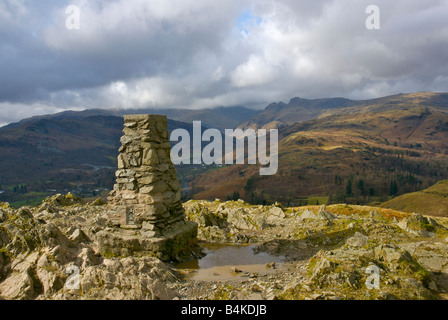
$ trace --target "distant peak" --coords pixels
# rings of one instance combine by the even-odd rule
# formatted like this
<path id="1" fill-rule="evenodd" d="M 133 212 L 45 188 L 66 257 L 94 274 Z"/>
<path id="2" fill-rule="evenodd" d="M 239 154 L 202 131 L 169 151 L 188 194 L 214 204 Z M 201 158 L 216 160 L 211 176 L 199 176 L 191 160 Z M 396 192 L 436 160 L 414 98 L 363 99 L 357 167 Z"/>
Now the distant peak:
<path id="1" fill-rule="evenodd" d="M 291 101 L 289 102 L 290 104 L 295 102 L 300 101 L 306 100 L 306 99 L 299 97 L 295 97 L 289 100 Z"/>

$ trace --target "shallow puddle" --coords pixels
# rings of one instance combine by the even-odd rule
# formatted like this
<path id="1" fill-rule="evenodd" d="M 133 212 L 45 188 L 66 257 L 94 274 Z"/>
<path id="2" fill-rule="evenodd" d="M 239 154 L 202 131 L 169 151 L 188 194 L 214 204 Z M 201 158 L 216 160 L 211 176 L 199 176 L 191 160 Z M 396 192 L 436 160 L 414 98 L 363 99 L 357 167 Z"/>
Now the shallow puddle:
<path id="1" fill-rule="evenodd" d="M 248 245 L 244 246 L 234 245 L 212 244 L 201 244 L 206 255 L 203 258 L 190 261 L 177 265 L 177 268 L 187 273 L 193 280 L 211 281 L 244 280 L 251 274 L 263 275 L 274 272 L 276 270 L 265 265 L 275 262 L 276 268 L 280 267 L 284 258 L 267 254 L 263 252 L 257 253 L 253 252 L 256 245 Z M 242 271 L 240 272 L 233 272 L 232 267 Z"/>

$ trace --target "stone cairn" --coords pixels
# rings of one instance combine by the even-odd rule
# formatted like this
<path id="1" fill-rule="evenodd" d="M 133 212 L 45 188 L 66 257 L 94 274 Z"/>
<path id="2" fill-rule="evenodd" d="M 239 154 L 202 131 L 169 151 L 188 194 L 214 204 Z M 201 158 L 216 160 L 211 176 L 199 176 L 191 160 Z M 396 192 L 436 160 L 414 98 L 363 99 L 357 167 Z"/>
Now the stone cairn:
<path id="1" fill-rule="evenodd" d="M 197 225 L 193 223 L 185 221 L 185 215 L 181 200 L 180 185 L 177 179 L 175 167 L 170 159 L 170 145 L 166 116 L 152 115 L 126 115 L 124 119 L 124 127 L 118 159 L 118 169 L 116 173 L 116 183 L 108 198 L 108 220 L 109 228 L 99 234 L 100 251 L 104 254 L 109 254 L 122 256 L 153 253 L 163 260 L 178 260 L 181 253 L 185 254 L 196 245 Z"/>

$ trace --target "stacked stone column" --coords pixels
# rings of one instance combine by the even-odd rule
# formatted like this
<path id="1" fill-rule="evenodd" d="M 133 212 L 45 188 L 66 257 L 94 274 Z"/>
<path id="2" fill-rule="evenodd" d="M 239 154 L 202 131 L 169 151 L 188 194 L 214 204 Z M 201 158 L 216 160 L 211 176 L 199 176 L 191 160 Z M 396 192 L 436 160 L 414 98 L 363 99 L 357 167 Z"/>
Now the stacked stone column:
<path id="1" fill-rule="evenodd" d="M 167 120 L 166 116 L 150 115 L 126 115 L 124 119 L 124 128 L 119 151 L 117 177 L 115 186 L 108 199 L 108 208 L 110 221 L 115 225 L 127 229 L 141 229 L 141 233 L 147 236 L 161 236 L 168 227 L 185 218 L 184 211 L 181 201 L 180 185 L 177 180 L 175 167 L 170 159 L 170 149 L 169 134 L 167 130 Z"/>
<path id="2" fill-rule="evenodd" d="M 170 151 L 169 134 L 167 130 L 167 120 L 166 116 L 150 115 L 129 115 L 124 117 L 124 127 L 118 159 L 118 169 L 116 173 L 116 183 L 108 198 L 108 227 L 96 234 L 100 252 L 105 256 L 127 256 L 131 255 L 140 256 L 148 255 L 155 256 L 165 261 L 179 261 L 190 258 L 198 251 L 197 240 L 197 223 L 186 221 L 174 165 L 170 159 Z"/>

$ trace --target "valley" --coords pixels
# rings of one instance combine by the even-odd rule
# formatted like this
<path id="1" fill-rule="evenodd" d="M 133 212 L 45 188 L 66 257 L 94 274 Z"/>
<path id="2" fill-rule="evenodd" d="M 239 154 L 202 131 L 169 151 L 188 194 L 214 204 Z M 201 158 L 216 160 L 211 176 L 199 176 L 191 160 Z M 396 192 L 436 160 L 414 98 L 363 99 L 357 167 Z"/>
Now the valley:
<path id="1" fill-rule="evenodd" d="M 202 122 L 204 128 L 214 128 L 217 119 L 235 119 L 222 122 L 221 130 L 228 125 L 241 128 L 277 128 L 279 133 L 279 166 L 277 175 L 259 176 L 259 165 L 176 165 L 183 192 L 184 199 L 242 199 L 255 204 L 266 204 L 280 202 L 286 205 L 309 205 L 343 203 L 378 205 L 400 195 L 423 190 L 448 177 L 447 155 L 448 151 L 448 95 L 443 93 L 413 93 L 360 101 L 339 98 L 308 100 L 294 97 L 289 103 L 274 103 L 257 112 L 241 107 L 177 112 L 166 109 L 168 115 L 182 121 L 169 120 L 169 130 L 182 129 L 192 132 L 191 118 Z M 32 118 L 0 128 L 0 165 L 2 169 L 0 176 L 0 200 L 9 202 L 17 206 L 39 204 L 45 197 L 57 192 L 73 192 L 85 198 L 105 196 L 112 187 L 123 120 L 118 110 L 87 110 Z M 145 110 L 156 113 L 162 110 Z"/>
<path id="2" fill-rule="evenodd" d="M 314 197 L 326 197 L 327 204 L 344 202 L 362 204 L 384 202 L 395 196 L 424 189 L 448 177 L 447 156 L 448 132 L 444 129 L 448 119 L 447 109 L 440 105 L 444 103 L 434 98 L 432 94 L 401 95 L 384 99 L 360 106 L 328 110 L 322 113 L 315 119 L 279 127 L 279 171 L 277 175 L 265 177 L 257 176 L 255 168 L 246 165 L 223 168 L 212 173 L 206 172 L 199 176 L 191 183 L 206 187 L 204 191 L 195 195 L 195 199 L 211 199 L 215 196 L 225 199 L 227 195 L 237 193 L 244 199 L 252 203 L 271 203 L 275 201 L 293 205 L 302 204 L 310 204 L 307 199 Z"/>

